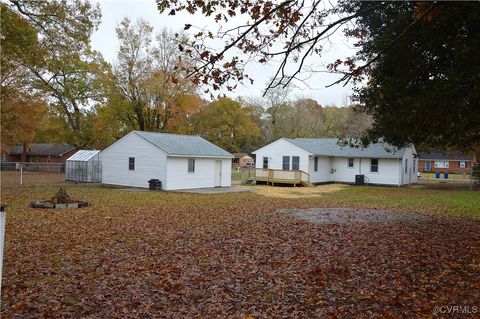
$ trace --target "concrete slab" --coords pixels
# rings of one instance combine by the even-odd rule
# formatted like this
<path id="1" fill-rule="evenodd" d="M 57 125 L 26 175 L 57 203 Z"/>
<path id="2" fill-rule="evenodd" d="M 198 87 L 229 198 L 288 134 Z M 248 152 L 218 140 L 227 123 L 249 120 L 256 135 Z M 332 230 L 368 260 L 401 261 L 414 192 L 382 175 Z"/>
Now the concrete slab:
<path id="1" fill-rule="evenodd" d="M 233 187 L 215 187 L 213 188 L 202 188 L 190 189 L 172 190 L 172 192 L 190 193 L 203 194 L 214 194 L 233 193 L 248 192 L 251 190 L 247 188 Z"/>

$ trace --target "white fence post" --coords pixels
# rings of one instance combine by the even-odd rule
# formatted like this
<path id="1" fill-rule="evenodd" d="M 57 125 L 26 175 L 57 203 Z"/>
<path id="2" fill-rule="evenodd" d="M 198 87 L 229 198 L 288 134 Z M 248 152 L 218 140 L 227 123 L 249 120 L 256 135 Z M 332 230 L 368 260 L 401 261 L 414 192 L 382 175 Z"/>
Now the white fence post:
<path id="1" fill-rule="evenodd" d="M 20 164 L 20 185 L 23 185 L 23 166 L 24 165 Z"/>
<path id="2" fill-rule="evenodd" d="M 0 302 L 1 300 L 1 291 L 2 279 L 3 259 L 4 241 L 6 222 L 6 213 L 4 210 L 5 206 L 1 204 L 0 215 Z M 0 303 L 0 311 L 1 309 L 1 301 Z"/>

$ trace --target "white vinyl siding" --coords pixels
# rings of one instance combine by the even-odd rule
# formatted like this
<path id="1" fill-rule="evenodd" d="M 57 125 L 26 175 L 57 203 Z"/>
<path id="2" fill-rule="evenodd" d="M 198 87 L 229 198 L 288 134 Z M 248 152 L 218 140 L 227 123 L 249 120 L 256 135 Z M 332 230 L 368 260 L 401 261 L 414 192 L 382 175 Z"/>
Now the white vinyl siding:
<path id="1" fill-rule="evenodd" d="M 164 183 L 165 181 L 165 173 L 166 153 L 141 137 L 134 133 L 130 133 L 110 146 L 100 153 L 102 164 L 102 183 L 109 184 L 148 188 L 148 180 L 152 179 L 158 179 Z M 135 170 L 130 170 L 129 158 L 135 158 Z"/>
<path id="2" fill-rule="evenodd" d="M 309 170 L 306 172 L 310 174 L 310 183 L 323 183 L 331 181 L 331 175 L 330 158 L 323 156 L 317 156 L 315 157 L 310 157 L 309 166 Z M 318 162 L 317 171 L 315 171 L 315 158 L 317 158 L 317 164 Z"/>
<path id="3" fill-rule="evenodd" d="M 207 158 L 179 157 L 169 156 L 163 151 L 137 134 L 133 132 L 128 134 L 110 146 L 100 153 L 102 164 L 102 183 L 107 184 L 149 188 L 148 180 L 153 179 L 159 179 L 162 183 L 162 188 L 166 190 L 211 187 L 215 186 L 215 164 L 217 160 L 221 160 L 221 186 L 231 186 L 231 163 L 233 161 L 229 158 Z M 194 159 L 193 172 L 188 173 L 189 167 L 189 159 Z M 129 158 L 134 158 L 134 170 L 130 170 Z"/>
<path id="4" fill-rule="evenodd" d="M 188 167 L 188 163 L 191 158 L 175 157 L 168 156 L 167 171 L 165 190 L 170 190 L 181 189 L 202 188 L 220 186 L 224 187 L 231 186 L 231 159 L 195 158 L 195 172 L 189 172 L 184 168 Z M 221 173 L 221 185 L 215 185 L 216 160 L 222 160 Z"/>
<path id="5" fill-rule="evenodd" d="M 283 169 L 283 156 L 299 156 L 299 169 L 309 173 L 309 157 L 310 153 L 299 147 L 283 139 L 280 139 L 254 152 L 258 159 L 259 158 L 267 157 L 268 161 L 269 169 Z M 262 168 L 263 166 L 261 161 L 256 161 L 256 168 Z"/>
<path id="6" fill-rule="evenodd" d="M 258 158 L 268 157 L 270 169 L 283 169 L 283 156 L 299 156 L 300 169 L 310 174 L 310 182 L 315 183 L 335 182 L 350 183 L 355 183 L 355 175 L 365 175 L 365 183 L 370 184 L 393 185 L 398 186 L 404 184 L 413 183 L 417 181 L 417 176 L 414 167 L 418 166 L 418 159 L 414 158 L 416 152 L 414 147 L 407 147 L 402 158 L 376 158 L 377 162 L 378 172 L 371 172 L 371 158 L 366 158 L 323 156 L 315 155 L 285 140 L 280 139 L 254 152 Z M 405 175 L 404 164 L 407 158 L 407 173 Z M 257 163 L 257 168 L 262 168 L 262 163 Z M 353 168 L 349 166 L 353 159 Z"/>

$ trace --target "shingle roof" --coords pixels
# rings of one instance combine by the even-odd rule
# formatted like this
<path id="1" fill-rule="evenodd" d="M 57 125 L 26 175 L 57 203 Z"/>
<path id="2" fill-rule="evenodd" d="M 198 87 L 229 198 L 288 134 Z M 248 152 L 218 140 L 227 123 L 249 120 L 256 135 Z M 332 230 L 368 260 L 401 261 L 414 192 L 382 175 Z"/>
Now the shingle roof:
<path id="1" fill-rule="evenodd" d="M 347 146 L 342 146 L 338 144 L 339 140 L 335 138 L 298 138 L 294 139 L 285 139 L 293 144 L 306 150 L 314 155 L 332 156 L 339 157 L 353 157 L 376 158 L 401 158 L 405 152 L 405 148 L 399 149 L 387 143 L 383 142 L 372 144 L 365 148 L 358 148 Z"/>
<path id="2" fill-rule="evenodd" d="M 134 132 L 170 155 L 200 156 L 229 158 L 233 158 L 233 155 L 212 143 L 198 136 L 161 133 L 140 131 L 134 131 Z"/>
<path id="3" fill-rule="evenodd" d="M 432 151 L 430 152 L 419 152 L 419 159 L 424 160 L 422 159 L 431 160 L 450 160 L 469 161 L 473 161 L 473 156 L 466 154 L 457 153 L 449 152 L 451 153 L 445 152 Z"/>
<path id="4" fill-rule="evenodd" d="M 75 146 L 68 144 L 64 143 L 60 144 L 51 144 L 36 143 L 32 144 L 28 144 L 26 152 L 27 155 L 42 155 L 46 156 L 50 155 L 57 156 L 61 156 L 65 153 L 74 150 Z M 23 150 L 23 145 L 17 145 L 12 147 L 9 151 L 9 155 L 21 155 Z"/>
<path id="5" fill-rule="evenodd" d="M 87 161 L 94 157 L 95 156 L 101 152 L 98 150 L 80 150 L 67 159 L 67 161 Z"/>

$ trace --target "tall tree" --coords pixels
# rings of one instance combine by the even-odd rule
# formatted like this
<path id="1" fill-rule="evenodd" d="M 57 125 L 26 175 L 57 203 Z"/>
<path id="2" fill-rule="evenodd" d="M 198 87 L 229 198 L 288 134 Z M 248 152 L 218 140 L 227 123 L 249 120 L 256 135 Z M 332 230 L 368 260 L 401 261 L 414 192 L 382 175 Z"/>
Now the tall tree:
<path id="1" fill-rule="evenodd" d="M 1 83 L 0 105 L 1 127 L 1 139 L 2 149 L 6 149 L 13 144 L 20 144 L 25 145 L 32 142 L 45 114 L 47 109 L 45 103 L 39 95 L 35 93 L 30 84 L 30 79 L 28 71 L 23 65 L 29 62 L 31 52 L 36 50 L 38 45 L 36 31 L 25 18 L 15 12 L 4 3 L 0 3 L 0 9 L 2 32 L 0 47 Z"/>
<path id="2" fill-rule="evenodd" d="M 310 59 L 323 53 L 323 45 L 333 33 L 349 25 L 348 35 L 357 37 L 360 53 L 356 56 L 331 63 L 329 71 L 343 75 L 334 84 L 345 83 L 351 80 L 357 85 L 357 100 L 362 103 L 360 109 L 372 115 L 374 121 L 373 126 L 364 136 L 363 142 L 371 142 L 382 136 L 388 141 L 399 146 L 414 142 L 428 144 L 432 146 L 456 146 L 462 148 L 478 148 L 479 140 L 479 78 L 479 14 L 480 4 L 476 2 L 429 2 L 407 1 L 384 2 L 368 1 L 342 1 L 334 7 L 323 1 L 313 1 L 287 0 L 278 2 L 241 0 L 237 1 L 199 1 L 157 0 L 159 11 L 174 15 L 181 11 L 193 14 L 198 13 L 222 25 L 216 30 L 204 30 L 193 34 L 189 47 L 183 51 L 199 62 L 188 69 L 190 76 L 195 80 L 211 83 L 215 90 L 224 85 L 231 89 L 235 86 L 228 81 L 250 80 L 245 71 L 248 62 L 267 63 L 275 59 L 281 61 L 277 71 L 267 86 L 267 90 L 277 87 L 284 87 L 299 79 L 299 75 L 311 68 Z M 211 49 L 212 41 L 221 39 L 225 45 L 218 49 Z M 433 113 L 438 117 L 438 121 L 431 120 Z M 185 29 L 191 29 L 191 24 L 185 24 Z"/>
<path id="3" fill-rule="evenodd" d="M 241 151 L 248 152 L 252 151 L 260 135 L 260 130 L 255 124 L 250 113 L 250 109 L 244 107 L 237 101 L 223 97 L 210 103 L 204 111 L 199 114 L 199 125 L 198 132 L 208 140 L 231 152 L 237 152 Z"/>
<path id="4" fill-rule="evenodd" d="M 102 99 L 103 95 L 100 77 L 108 73 L 108 67 L 99 53 L 93 51 L 90 46 L 90 37 L 100 22 L 100 6 L 92 6 L 91 2 L 86 0 L 79 0 L 65 1 L 61 0 L 43 1 L 22 1 L 11 0 L 10 3 L 15 12 L 25 20 L 38 32 L 37 46 L 27 51 L 28 56 L 18 61 L 27 70 L 32 80 L 31 85 L 36 92 L 42 93 L 51 110 L 56 116 L 64 118 L 73 138 L 70 142 L 80 144 L 84 142 L 81 138 L 85 113 L 92 104 Z"/>
<path id="5" fill-rule="evenodd" d="M 126 115 L 130 124 L 140 130 L 162 131 L 183 130 L 178 127 L 179 119 L 188 115 L 196 106 L 190 103 L 184 103 L 187 96 L 195 96 L 197 87 L 189 80 L 184 78 L 178 64 L 187 62 L 179 60 L 178 46 L 182 40 L 164 30 L 153 37 L 153 27 L 145 21 L 140 19 L 133 25 L 129 19 L 125 18 L 118 26 L 116 30 L 120 45 L 117 61 L 114 68 L 114 80 L 116 91 L 116 99 L 120 98 L 130 105 L 130 112 Z"/>
<path id="6" fill-rule="evenodd" d="M 358 37 L 361 49 L 354 60 L 373 61 L 364 71 L 369 78 L 368 86 L 357 86 L 355 98 L 360 102 L 359 108 L 372 115 L 374 121 L 372 126 L 363 137 L 368 141 L 382 138 L 396 145 L 404 145 L 409 143 L 424 144 L 439 148 L 456 147 L 464 149 L 475 148 L 480 151 L 480 4 L 476 2 L 441 3 L 390 2 L 375 11 L 375 15 L 359 15 L 355 29 L 349 31 L 350 35 Z M 342 7 L 348 12 L 360 12 L 372 7 L 372 2 L 345 2 Z"/>

